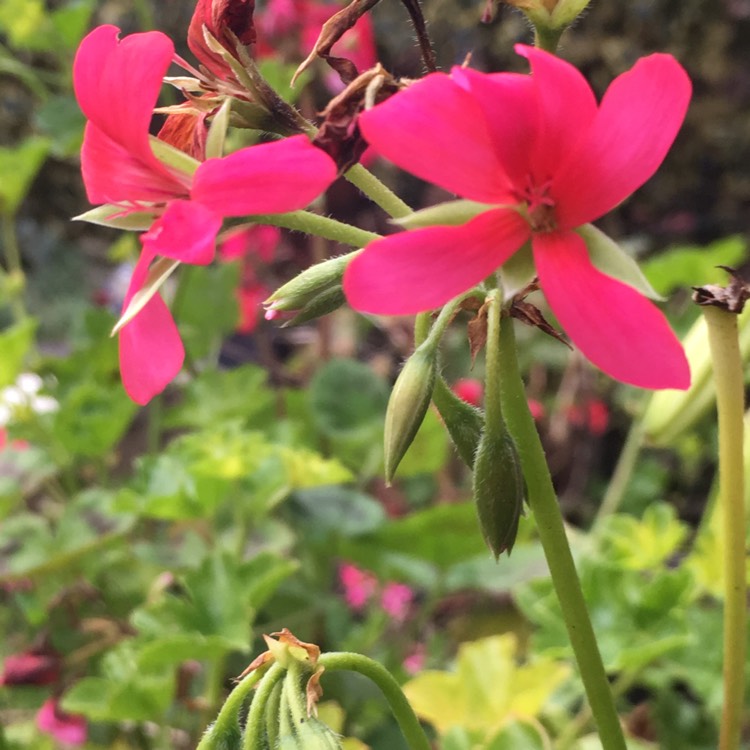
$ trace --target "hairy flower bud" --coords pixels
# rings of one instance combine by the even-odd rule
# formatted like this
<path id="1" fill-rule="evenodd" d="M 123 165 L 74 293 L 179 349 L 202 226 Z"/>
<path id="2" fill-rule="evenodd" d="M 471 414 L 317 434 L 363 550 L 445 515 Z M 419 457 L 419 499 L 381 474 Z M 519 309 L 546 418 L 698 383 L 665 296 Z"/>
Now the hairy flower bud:
<path id="1" fill-rule="evenodd" d="M 308 305 L 314 304 L 322 295 L 336 289 L 340 289 L 344 272 L 349 262 L 356 254 L 356 252 L 327 260 L 310 267 L 282 286 L 271 295 L 264 303 L 267 310 L 267 317 L 274 317 L 278 313 L 304 311 Z"/>
<path id="2" fill-rule="evenodd" d="M 423 421 L 431 400 L 437 371 L 437 351 L 434 343 L 429 341 L 421 345 L 406 362 L 395 383 L 390 397 L 385 417 L 384 454 L 386 482 L 390 483 L 399 464 L 412 442 Z"/>
<path id="3" fill-rule="evenodd" d="M 311 716 L 302 721 L 292 734 L 281 736 L 278 743 L 279 750 L 341 750 L 342 746 L 336 733 L 324 723 L 315 717 Z"/>
<path id="4" fill-rule="evenodd" d="M 505 551 L 511 551 L 517 536 L 519 521 L 525 496 L 525 484 L 515 443 L 506 429 L 485 431 L 480 441 L 474 464 L 473 481 L 473 492 L 483 537 L 496 558 Z"/>
<path id="5" fill-rule="evenodd" d="M 482 412 L 453 393 L 440 376 L 437 380 L 433 394 L 433 400 L 447 429 L 453 443 L 461 459 L 469 468 L 473 467 L 476 454 L 484 427 L 484 417 Z"/>

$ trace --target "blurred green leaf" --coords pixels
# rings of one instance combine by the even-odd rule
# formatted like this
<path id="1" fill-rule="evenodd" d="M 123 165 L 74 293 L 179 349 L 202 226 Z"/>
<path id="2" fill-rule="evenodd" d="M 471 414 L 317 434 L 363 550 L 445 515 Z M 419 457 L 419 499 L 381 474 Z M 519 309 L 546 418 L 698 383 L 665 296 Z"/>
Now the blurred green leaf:
<path id="1" fill-rule="evenodd" d="M 51 146 L 49 139 L 36 136 L 30 136 L 24 141 L 14 147 L 0 147 L 0 213 L 4 214 L 9 217 L 15 215 L 21 203 L 27 194 L 33 181 L 46 158 Z"/>
<path id="2" fill-rule="evenodd" d="M 677 247 L 666 250 L 642 264 L 643 271 L 650 282 L 659 294 L 666 296 L 678 288 L 716 284 L 726 284 L 727 273 L 715 266 L 722 265 L 733 267 L 741 265 L 746 259 L 747 242 L 740 236 L 731 236 L 712 243 L 704 247 L 697 246 Z"/>
<path id="3" fill-rule="evenodd" d="M 207 371 L 191 381 L 185 389 L 183 399 L 180 404 L 169 409 L 165 417 L 165 427 L 209 427 L 227 419 L 240 420 L 250 425 L 261 425 L 273 421 L 276 402 L 276 395 L 267 385 L 268 374 L 264 369 L 251 365 L 245 365 L 231 370 Z"/>
<path id="4" fill-rule="evenodd" d="M 382 505 L 373 498 L 356 490 L 338 486 L 329 486 L 296 490 L 293 496 L 294 501 L 306 517 L 300 522 L 310 535 L 315 536 L 333 534 L 349 537 L 371 532 L 381 527 L 385 521 L 386 515 Z"/>
<path id="5" fill-rule="evenodd" d="M 55 156 L 62 158 L 75 156 L 81 148 L 85 119 L 74 97 L 70 95 L 57 95 L 50 98 L 40 104 L 35 113 L 35 122 L 38 129 L 50 139 L 50 149 Z"/>
<path id="6" fill-rule="evenodd" d="M 27 318 L 0 332 L 0 388 L 12 384 L 23 369 L 25 360 L 33 344 L 37 325 L 36 321 L 31 318 Z"/>

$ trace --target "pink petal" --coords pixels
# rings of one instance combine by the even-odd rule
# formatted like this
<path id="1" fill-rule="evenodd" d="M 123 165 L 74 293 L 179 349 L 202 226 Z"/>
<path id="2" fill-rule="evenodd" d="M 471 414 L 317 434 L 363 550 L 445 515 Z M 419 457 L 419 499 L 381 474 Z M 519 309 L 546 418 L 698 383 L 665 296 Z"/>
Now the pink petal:
<path id="1" fill-rule="evenodd" d="M 569 63 L 545 51 L 523 45 L 515 45 L 517 53 L 529 59 L 538 109 L 539 125 L 536 135 L 536 143 L 532 157 L 535 182 L 539 183 L 550 179 L 560 165 L 569 155 L 589 128 L 596 115 L 597 110 L 596 99 L 589 85 L 581 73 Z"/>
<path id="2" fill-rule="evenodd" d="M 191 194 L 193 198 L 222 216 L 242 216 L 254 214 L 281 213 L 303 208 L 326 190 L 336 177 L 336 166 L 328 155 L 310 143 L 306 136 L 301 135 L 274 142 L 244 148 L 220 159 L 209 159 L 197 169 Z"/>
<path id="3" fill-rule="evenodd" d="M 222 223 L 222 218 L 199 203 L 192 201 L 175 200 L 170 202 L 163 214 L 141 238 L 144 248 L 151 257 L 159 255 L 195 265 L 205 265 L 211 263 L 215 254 L 215 240 Z"/>
<path id="4" fill-rule="evenodd" d="M 98 27 L 85 37 L 79 47 L 73 66 L 74 89 L 81 109 L 94 127 L 122 149 L 134 161 L 140 162 L 145 175 L 151 171 L 161 190 L 161 181 L 173 182 L 172 194 L 182 191 L 181 183 L 154 157 L 149 142 L 149 127 L 153 109 L 156 104 L 162 83 L 174 53 L 174 48 L 170 38 L 159 32 L 138 33 L 118 40 L 119 28 L 106 25 Z M 96 162 L 92 157 L 85 169 L 91 175 L 97 170 L 110 170 L 110 180 L 115 184 L 118 180 L 117 167 L 122 160 Z M 112 148 L 99 142 L 84 148 L 84 160 L 96 153 L 97 158 L 112 152 Z M 93 137 L 88 129 L 87 138 Z"/>
<path id="5" fill-rule="evenodd" d="M 674 140 L 685 116 L 691 94 L 691 83 L 685 71 L 675 59 L 669 55 L 657 54 L 642 59 L 629 71 L 619 76 L 608 89 L 594 123 L 577 150 L 554 179 L 553 192 L 557 202 L 557 217 L 563 226 L 572 228 L 594 220 L 613 208 L 649 179 L 661 164 Z"/>
<path id="6" fill-rule="evenodd" d="M 509 199 L 509 182 L 495 150 L 492 136 L 487 128 L 483 111 L 476 97 L 445 74 L 434 72 L 360 116 L 359 126 L 367 141 L 382 155 L 400 167 L 423 179 L 434 183 L 465 198 L 485 203 L 498 203 Z"/>
<path id="7" fill-rule="evenodd" d="M 59 742 L 68 745 L 83 745 L 87 738 L 87 723 L 84 715 L 70 714 L 62 710 L 56 698 L 48 698 L 38 711 L 36 718 L 37 727 L 41 731 L 51 735 Z"/>
<path id="8" fill-rule="evenodd" d="M 541 286 L 549 304 L 562 326 L 576 345 L 591 362 L 615 379 L 643 388 L 656 389 L 668 388 L 687 389 L 690 383 L 690 371 L 683 349 L 661 312 L 650 302 L 631 287 L 603 274 L 592 265 L 583 238 L 572 232 L 536 233 L 532 239 L 535 262 Z"/>
<path id="9" fill-rule="evenodd" d="M 364 312 L 387 315 L 412 314 L 436 308 L 476 285 L 505 262 L 529 237 L 529 227 L 514 210 L 499 209 L 486 212 L 461 226 L 439 226 L 400 233 L 373 242 L 351 261 L 344 276 L 344 290 L 352 307 Z"/>
<path id="10" fill-rule="evenodd" d="M 156 293 L 137 315 L 120 330 L 119 337 L 120 370 L 124 387 L 131 399 L 142 406 L 165 388 L 181 369 L 184 358 L 184 349 L 176 326 L 169 310 L 160 295 Z M 125 311 L 132 297 L 143 285 L 153 256 L 144 251 L 135 269 L 122 307 Z"/>
<path id="11" fill-rule="evenodd" d="M 81 167 L 88 200 L 93 204 L 136 202 L 163 202 L 186 190 L 173 177 L 162 170 L 154 168 L 153 163 L 145 161 L 112 139 L 90 121 L 86 126 L 81 154 Z"/>
<path id="12" fill-rule="evenodd" d="M 531 173 L 530 159 L 538 125 L 538 111 L 535 87 L 531 76 L 507 73 L 487 74 L 461 67 L 453 67 L 451 74 L 452 79 L 469 91 L 480 106 L 498 158 L 505 172 L 514 183 L 523 183 Z"/>

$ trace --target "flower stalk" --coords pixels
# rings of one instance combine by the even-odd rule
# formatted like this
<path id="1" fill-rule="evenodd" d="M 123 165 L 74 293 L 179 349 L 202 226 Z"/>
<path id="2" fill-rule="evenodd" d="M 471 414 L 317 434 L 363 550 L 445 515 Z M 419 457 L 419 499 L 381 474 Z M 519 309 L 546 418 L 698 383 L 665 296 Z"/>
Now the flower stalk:
<path id="1" fill-rule="evenodd" d="M 509 323 L 500 328 L 500 382 L 503 411 L 510 432 L 516 441 L 527 486 L 527 499 L 534 516 L 551 577 L 591 709 L 597 725 L 602 745 L 607 750 L 627 750 L 624 737 L 569 545 L 553 485 L 535 423 L 528 407 L 524 385 L 519 370 L 513 325 Z"/>
<path id="2" fill-rule="evenodd" d="M 745 550 L 746 529 L 744 497 L 743 438 L 744 392 L 742 362 L 738 339 L 737 315 L 719 307 L 709 306 L 702 308 L 707 323 L 716 389 L 719 436 L 719 498 L 723 532 L 725 603 L 724 618 L 724 664 L 723 668 L 724 698 L 721 720 L 719 750 L 735 750 L 739 749 L 744 695 L 744 676 L 746 647 L 747 609 L 746 557 Z"/>

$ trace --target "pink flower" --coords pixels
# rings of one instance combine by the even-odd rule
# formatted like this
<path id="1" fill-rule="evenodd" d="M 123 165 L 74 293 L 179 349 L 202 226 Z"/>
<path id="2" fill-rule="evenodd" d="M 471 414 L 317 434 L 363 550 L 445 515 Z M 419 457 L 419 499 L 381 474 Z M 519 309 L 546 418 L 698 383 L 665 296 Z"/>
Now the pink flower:
<path id="1" fill-rule="evenodd" d="M 42 706 L 37 714 L 36 721 L 39 730 L 52 736 L 60 743 L 77 746 L 85 744 L 87 737 L 87 726 L 85 716 L 70 714 L 62 710 L 57 699 L 51 697 Z"/>
<path id="2" fill-rule="evenodd" d="M 416 674 L 422 670 L 426 661 L 426 650 L 423 644 L 416 644 L 411 652 L 403 660 L 402 665 L 407 673 L 411 675 Z"/>
<path id="3" fill-rule="evenodd" d="M 255 225 L 226 234 L 218 250 L 220 259 L 225 262 L 239 261 L 241 265 L 240 283 L 235 292 L 239 307 L 239 318 L 236 329 L 239 333 L 251 333 L 257 326 L 263 302 L 271 292 L 258 278 L 257 273 L 258 261 L 268 262 L 272 260 L 279 243 L 281 234 L 279 228 L 267 225 Z"/>
<path id="4" fill-rule="evenodd" d="M 333 161 L 302 136 L 242 149 L 223 158 L 206 160 L 192 175 L 166 166 L 153 153 L 148 130 L 163 78 L 175 54 L 171 40 L 159 32 L 139 33 L 119 40 L 116 26 L 99 26 L 82 41 L 76 56 L 73 72 L 75 92 L 87 120 L 81 157 L 83 178 L 89 200 L 95 204 L 115 204 L 123 215 L 137 211 L 152 213 L 156 221 L 142 237 L 143 253 L 134 271 L 124 302 L 124 310 L 145 284 L 151 264 L 158 255 L 191 264 L 209 264 L 215 256 L 215 239 L 223 217 L 285 212 L 302 208 L 328 187 L 337 173 Z M 165 388 L 182 366 L 184 351 L 177 328 L 166 305 L 157 292 L 120 331 L 120 366 L 124 387 L 133 400 L 143 405 Z"/>
<path id="5" fill-rule="evenodd" d="M 380 600 L 383 610 L 393 618 L 397 622 L 403 622 L 407 616 L 414 597 L 414 592 L 410 587 L 404 584 L 393 582 L 386 584 L 381 594 Z"/>
<path id="6" fill-rule="evenodd" d="M 537 400 L 533 399 L 528 399 L 528 407 L 531 414 L 534 420 L 537 421 L 541 420 L 545 414 L 545 409 L 543 404 Z"/>
<path id="7" fill-rule="evenodd" d="M 0 685 L 12 686 L 25 685 L 46 685 L 55 683 L 60 675 L 60 658 L 56 655 L 48 653 L 38 653 L 32 651 L 9 655 L 4 661 L 2 674 L 0 674 Z"/>
<path id="8" fill-rule="evenodd" d="M 518 45 L 516 50 L 530 60 L 533 75 L 483 74 L 464 67 L 430 75 L 362 115 L 358 123 L 367 140 L 384 156 L 408 171 L 488 208 L 464 225 L 431 227 L 397 234 L 374 242 L 349 265 L 343 284 L 352 307 L 375 314 L 411 314 L 436 308 L 483 281 L 530 239 L 540 285 L 553 312 L 576 345 L 594 364 L 618 380 L 646 388 L 688 388 L 690 376 L 685 354 L 662 314 L 633 288 L 599 271 L 591 262 L 585 242 L 575 229 L 609 212 L 656 172 L 683 122 L 692 87 L 684 69 L 669 55 L 649 55 L 613 82 L 599 106 L 583 76 L 569 64 L 547 52 Z"/>
<path id="9" fill-rule="evenodd" d="M 356 611 L 362 610 L 375 593 L 377 586 L 377 579 L 370 573 L 365 571 L 350 563 L 344 563 L 339 568 L 339 580 L 344 590 L 344 597 L 350 608 Z"/>
<path id="10" fill-rule="evenodd" d="M 484 390 L 482 382 L 476 379 L 467 378 L 463 378 L 456 381 L 452 387 L 454 394 L 464 401 L 475 407 L 479 407 L 482 402 Z"/>

